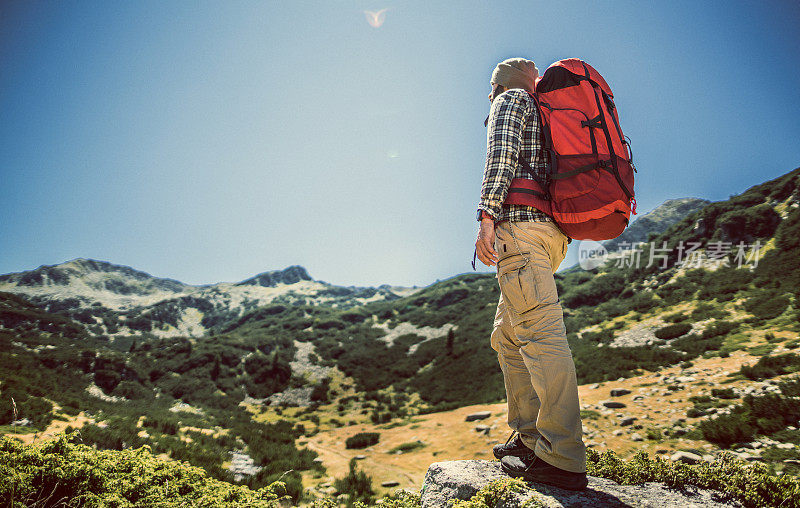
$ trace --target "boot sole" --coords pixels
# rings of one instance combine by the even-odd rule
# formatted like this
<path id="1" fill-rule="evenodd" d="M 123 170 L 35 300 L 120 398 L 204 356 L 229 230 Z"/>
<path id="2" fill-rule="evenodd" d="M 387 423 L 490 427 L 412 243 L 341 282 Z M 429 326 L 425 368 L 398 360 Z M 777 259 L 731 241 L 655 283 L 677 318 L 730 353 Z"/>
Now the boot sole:
<path id="1" fill-rule="evenodd" d="M 566 480 L 562 476 L 557 473 L 548 473 L 543 471 L 533 472 L 521 472 L 509 470 L 503 466 L 502 470 L 510 476 L 516 478 L 521 478 L 527 481 L 545 484 L 569 490 L 578 491 L 584 490 L 588 484 L 588 478 L 584 477 L 572 481 Z"/>

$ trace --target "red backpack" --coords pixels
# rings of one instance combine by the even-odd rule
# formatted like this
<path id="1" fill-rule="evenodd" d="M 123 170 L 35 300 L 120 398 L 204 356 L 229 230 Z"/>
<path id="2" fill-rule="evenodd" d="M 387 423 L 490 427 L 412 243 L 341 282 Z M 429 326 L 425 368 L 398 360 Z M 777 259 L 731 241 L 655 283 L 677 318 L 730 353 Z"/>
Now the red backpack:
<path id="1" fill-rule="evenodd" d="M 633 185 L 635 168 L 633 164 L 629 144 L 621 131 L 611 89 L 603 78 L 593 67 L 579 59 L 571 58 L 553 63 L 537 81 L 535 98 L 542 123 L 543 147 L 550 155 L 550 164 L 544 181 L 533 172 L 525 160 L 521 162 L 533 178 L 516 178 L 512 180 L 505 203 L 529 205 L 551 215 L 566 235 L 576 240 L 606 240 L 618 237 L 628 224 L 631 213 L 636 214 Z"/>

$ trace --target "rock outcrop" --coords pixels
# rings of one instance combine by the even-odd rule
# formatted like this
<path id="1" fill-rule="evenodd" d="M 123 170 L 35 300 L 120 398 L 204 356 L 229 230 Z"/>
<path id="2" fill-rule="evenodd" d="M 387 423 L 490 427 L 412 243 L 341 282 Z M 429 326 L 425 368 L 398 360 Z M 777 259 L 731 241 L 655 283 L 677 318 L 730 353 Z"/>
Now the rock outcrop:
<path id="1" fill-rule="evenodd" d="M 588 487 L 582 491 L 570 491 L 543 484 L 529 482 L 526 491 L 513 494 L 500 506 L 504 507 L 541 506 L 549 508 L 564 507 L 598 508 L 619 507 L 687 508 L 692 507 L 741 507 L 739 503 L 718 501 L 718 492 L 690 487 L 683 491 L 669 489 L 663 483 L 650 482 L 639 485 L 621 485 L 611 480 L 590 476 Z M 468 500 L 482 488 L 494 481 L 509 477 L 501 470 L 500 461 L 472 460 L 434 462 L 427 471 L 421 492 L 422 508 L 446 507 L 455 499 Z"/>

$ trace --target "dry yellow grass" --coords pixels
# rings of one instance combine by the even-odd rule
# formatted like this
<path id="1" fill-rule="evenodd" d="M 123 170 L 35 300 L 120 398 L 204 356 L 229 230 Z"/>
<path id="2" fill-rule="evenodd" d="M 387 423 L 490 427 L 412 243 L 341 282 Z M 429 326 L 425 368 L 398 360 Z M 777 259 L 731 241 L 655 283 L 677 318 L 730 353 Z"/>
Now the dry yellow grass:
<path id="1" fill-rule="evenodd" d="M 308 487 L 346 476 L 350 459 L 359 455 L 367 456 L 358 461 L 359 468 L 371 476 L 379 496 L 401 488 L 420 489 L 430 463 L 441 461 L 478 459 L 494 460 L 491 449 L 494 444 L 505 442 L 511 431 L 507 424 L 507 408 L 505 403 L 472 405 L 455 410 L 416 416 L 406 419 L 408 423 L 390 428 L 383 425 L 364 423 L 325 430 L 312 437 L 298 439 L 297 444 L 317 451 L 327 471 L 327 477 L 315 478 L 309 474 L 304 474 L 304 485 Z M 579 397 L 583 408 L 592 407 L 610 398 L 610 389 L 626 388 L 632 393 L 612 399 L 625 403 L 627 407 L 613 410 L 595 419 L 586 418 L 583 422 L 585 428 L 596 433 L 594 437 L 584 437 L 585 442 L 595 441 L 597 451 L 613 450 L 622 457 L 629 457 L 642 448 L 650 453 L 669 453 L 684 448 L 703 448 L 711 452 L 715 447 L 706 442 L 680 438 L 635 442 L 626 433 L 616 437 L 611 433 L 619 427 L 617 412 L 637 418 L 636 423 L 644 427 L 634 431 L 645 437 L 647 428 L 669 426 L 671 421 L 683 417 L 689 427 L 700 419 L 686 417 L 686 410 L 693 406 L 689 396 L 709 393 L 712 387 L 744 387 L 751 381 L 739 380 L 723 385 L 719 384 L 728 377 L 725 373 L 735 373 L 744 364 L 753 364 L 758 358 L 738 350 L 726 358 L 698 358 L 692 361 L 695 381 L 682 384 L 682 388 L 664 396 L 667 385 L 659 381 L 662 376 L 682 376 L 682 370 L 678 365 L 622 380 L 579 386 Z M 380 443 L 363 450 L 345 448 L 345 439 L 360 432 L 380 432 Z M 422 448 L 402 454 L 388 454 L 394 447 L 421 439 L 426 445 Z M 490 410 L 491 416 L 484 421 L 465 422 L 467 414 Z M 491 428 L 488 436 L 476 431 L 476 425 L 486 425 Z M 387 481 L 398 481 L 399 487 L 381 488 L 380 484 Z M 650 396 L 639 388 L 658 388 L 659 394 Z M 638 395 L 645 395 L 641 402 L 632 400 Z"/>

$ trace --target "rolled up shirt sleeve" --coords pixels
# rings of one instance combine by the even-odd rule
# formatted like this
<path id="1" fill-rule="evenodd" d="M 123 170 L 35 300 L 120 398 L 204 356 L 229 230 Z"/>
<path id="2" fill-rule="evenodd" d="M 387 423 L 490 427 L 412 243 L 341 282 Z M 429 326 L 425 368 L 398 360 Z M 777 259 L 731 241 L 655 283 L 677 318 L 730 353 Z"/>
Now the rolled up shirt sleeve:
<path id="1" fill-rule="evenodd" d="M 522 89 L 512 89 L 501 94 L 493 101 L 490 111 L 487 134 L 487 149 L 480 201 L 478 208 L 487 212 L 497 221 L 500 216 L 510 183 L 513 178 L 522 145 L 526 118 L 532 105 L 531 97 Z"/>

